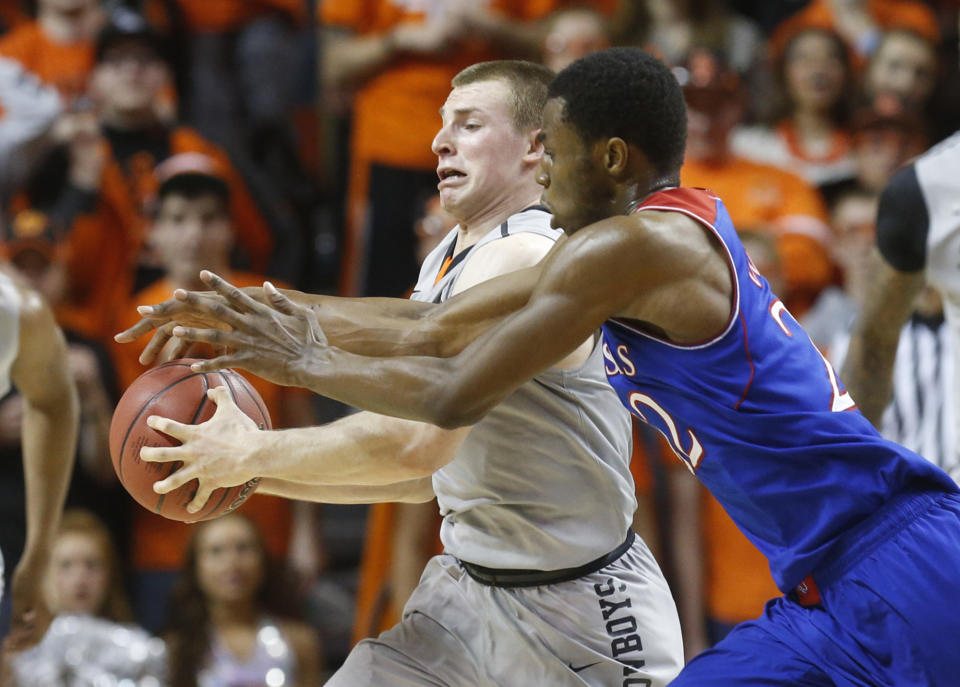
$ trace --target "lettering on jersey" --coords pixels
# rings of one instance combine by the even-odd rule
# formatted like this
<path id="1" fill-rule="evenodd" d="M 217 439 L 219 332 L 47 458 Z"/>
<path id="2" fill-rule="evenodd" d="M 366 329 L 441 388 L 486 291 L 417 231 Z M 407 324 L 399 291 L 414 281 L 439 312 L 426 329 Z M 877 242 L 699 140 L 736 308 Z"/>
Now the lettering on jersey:
<path id="1" fill-rule="evenodd" d="M 852 409 L 857 406 L 848 391 L 840 389 L 838 378 L 831 364 L 811 341 L 810 345 L 816 350 L 826 370 L 831 388 L 831 412 L 840 412 Z M 787 327 L 783 320 L 783 314 L 791 315 L 779 298 L 775 300 L 769 305 L 769 311 L 771 316 L 780 328 L 787 336 L 792 338 L 793 334 Z"/>
<path id="2" fill-rule="evenodd" d="M 838 379 L 832 365 L 817 348 L 816 350 L 826 369 L 831 387 L 831 412 L 840 412 L 852 409 L 857 406 L 848 391 L 840 389 Z"/>
<path id="3" fill-rule="evenodd" d="M 761 275 L 759 271 L 753 262 L 751 258 L 747 254 L 748 271 L 748 275 L 750 279 L 757 287 L 762 288 L 763 284 L 761 281 Z"/>
<path id="4" fill-rule="evenodd" d="M 693 430 L 688 428 L 687 432 L 690 439 L 690 445 L 687 450 L 682 447 L 678 428 L 672 416 L 652 398 L 646 394 L 636 391 L 629 393 L 628 401 L 630 409 L 642 420 L 662 433 L 667 439 L 672 449 L 694 474 L 704 455 L 703 447 Z M 650 422 L 639 407 L 641 405 L 653 410 L 660 417 L 667 429 L 666 433 L 655 424 Z"/>
<path id="5" fill-rule="evenodd" d="M 649 687 L 653 684 L 650 679 L 635 675 L 645 665 L 645 660 L 642 656 L 643 643 L 639 633 L 639 625 L 632 611 L 633 605 L 632 599 L 626 595 L 626 584 L 617 581 L 613 578 L 608 578 L 601 583 L 596 583 L 594 587 L 606 633 L 610 641 L 611 653 L 612 657 L 623 666 L 623 680 L 620 687 Z"/>
<path id="6" fill-rule="evenodd" d="M 781 329 L 787 336 L 792 338 L 793 334 L 787 327 L 782 319 L 784 313 L 790 314 L 780 299 L 776 299 L 770 304 L 769 311 L 771 316 Z"/>
<path id="7" fill-rule="evenodd" d="M 629 348 L 624 344 L 618 345 L 616 350 L 617 354 L 616 359 L 606 342 L 602 344 L 602 351 L 605 361 L 605 371 L 608 377 L 616 376 L 622 374 L 632 377 L 636 374 L 636 367 L 629 356 Z"/>

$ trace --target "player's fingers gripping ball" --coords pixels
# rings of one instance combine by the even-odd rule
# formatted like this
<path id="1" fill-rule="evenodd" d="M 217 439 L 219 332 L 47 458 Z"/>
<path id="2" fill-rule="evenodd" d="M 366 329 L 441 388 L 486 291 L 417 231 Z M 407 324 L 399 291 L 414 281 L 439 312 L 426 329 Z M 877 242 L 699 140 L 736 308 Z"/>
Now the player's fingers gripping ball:
<path id="1" fill-rule="evenodd" d="M 182 462 L 148 462 L 141 459 L 140 450 L 144 446 L 171 447 L 180 444 L 177 440 L 147 425 L 147 417 L 158 416 L 183 424 L 194 425 L 208 421 L 216 411 L 216 403 L 208 397 L 208 390 L 224 386 L 235 404 L 262 429 L 271 429 L 271 419 L 262 398 L 243 376 L 230 369 L 204 373 L 192 371 L 190 366 L 199 360 L 183 359 L 170 362 L 145 372 L 125 391 L 115 410 L 110 427 L 110 450 L 114 468 L 123 486 L 137 502 L 147 509 L 171 519 L 183 521 L 197 521 L 215 518 L 237 509 L 256 488 L 256 479 L 234 487 L 215 489 L 200 512 L 192 513 L 186 509 L 198 491 L 198 481 L 194 479 L 165 494 L 155 493 L 153 485 L 181 468 Z"/>

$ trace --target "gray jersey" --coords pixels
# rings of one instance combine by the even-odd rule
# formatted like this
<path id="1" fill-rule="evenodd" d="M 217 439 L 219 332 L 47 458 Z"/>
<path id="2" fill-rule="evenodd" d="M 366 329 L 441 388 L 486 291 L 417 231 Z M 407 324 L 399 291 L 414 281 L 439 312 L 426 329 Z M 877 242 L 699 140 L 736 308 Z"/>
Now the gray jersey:
<path id="1" fill-rule="evenodd" d="M 447 552 L 463 560 L 493 568 L 553 570 L 581 565 L 607 553 L 623 542 L 637 504 L 630 470 L 631 434 L 629 417 L 606 380 L 600 345 L 595 345 L 586 365 L 576 370 L 548 370 L 516 390 L 472 428 L 454 460 L 434 474 L 433 483 L 443 518 L 441 538 Z M 425 260 L 412 299 L 438 303 L 448 298 L 467 261 L 483 246 L 518 232 L 531 232 L 557 241 L 562 232 L 550 228 L 550 214 L 534 207 L 510 217 L 471 248 L 453 256 L 457 235 L 456 227 Z M 437 279 L 445 262 L 449 262 L 442 277 Z"/>

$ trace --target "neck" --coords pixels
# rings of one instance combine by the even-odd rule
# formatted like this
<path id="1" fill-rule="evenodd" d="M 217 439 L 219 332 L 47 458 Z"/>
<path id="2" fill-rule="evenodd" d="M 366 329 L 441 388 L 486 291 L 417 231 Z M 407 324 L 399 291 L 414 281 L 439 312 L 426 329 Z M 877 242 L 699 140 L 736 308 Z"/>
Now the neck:
<path id="1" fill-rule="evenodd" d="M 645 185 L 634 183 L 625 186 L 622 195 L 622 201 L 618 204 L 625 209 L 621 214 L 632 214 L 636 209 L 640 205 L 653 194 L 666 189 L 680 187 L 680 182 L 679 173 L 665 175 L 659 176 L 649 183 Z"/>
<path id="2" fill-rule="evenodd" d="M 146 129 L 158 123 L 158 120 L 152 107 L 143 109 L 122 111 L 118 110 L 105 111 L 101 116 L 101 120 L 104 125 L 111 128 L 122 131 L 134 131 L 140 129 Z"/>
<path id="3" fill-rule="evenodd" d="M 795 128 L 801 139 L 816 138 L 829 134 L 832 129 L 832 125 L 828 118 L 825 118 L 821 112 L 813 109 L 799 109 L 793 114 L 792 118 Z"/>
<path id="4" fill-rule="evenodd" d="M 213 601 L 208 603 L 211 623 L 215 626 L 220 627 L 231 625 L 256 625 L 259 615 L 257 609 L 252 600 L 242 602 L 224 603 Z"/>
<path id="5" fill-rule="evenodd" d="M 461 219 L 458 225 L 457 252 L 463 250 L 475 244 L 493 228 L 500 225 L 511 216 L 529 207 L 539 204 L 542 190 L 538 184 L 533 188 L 524 188 L 522 193 L 514 193 L 492 204 L 469 218 Z"/>
<path id="6" fill-rule="evenodd" d="M 173 289 L 181 288 L 190 291 L 208 291 L 210 287 L 199 279 L 200 268 L 189 272 L 183 272 L 181 275 L 173 272 L 168 272 L 169 278 Z M 206 263 L 202 269 L 206 269 L 211 271 L 229 281 L 231 278 L 231 273 L 228 261 L 224 261 L 216 264 Z"/>

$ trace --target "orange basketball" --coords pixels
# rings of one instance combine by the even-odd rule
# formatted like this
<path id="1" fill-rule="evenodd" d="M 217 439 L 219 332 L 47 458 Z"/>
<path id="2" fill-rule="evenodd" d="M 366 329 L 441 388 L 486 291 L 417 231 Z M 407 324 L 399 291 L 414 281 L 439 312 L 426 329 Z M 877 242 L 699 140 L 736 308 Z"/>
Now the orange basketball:
<path id="1" fill-rule="evenodd" d="M 217 405 L 207 398 L 206 391 L 219 386 L 225 386 L 240 409 L 263 429 L 271 429 L 269 414 L 259 394 L 244 377 L 232 370 L 203 373 L 193 372 L 189 366 L 197 360 L 183 359 L 172 361 L 147 371 L 135 380 L 122 396 L 113 414 L 110 431 L 110 450 L 114 468 L 122 484 L 132 497 L 145 508 L 170 519 L 184 521 L 206 520 L 223 515 L 239 507 L 256 488 L 256 480 L 234 487 L 216 489 L 202 510 L 194 515 L 185 510 L 194 495 L 198 483 L 194 480 L 165 495 L 154 493 L 153 483 L 163 479 L 180 467 L 181 463 L 151 463 L 140 460 L 140 449 L 145 446 L 176 446 L 179 442 L 149 427 L 145 422 L 150 415 L 157 415 L 187 424 L 199 424 L 211 418 Z"/>

